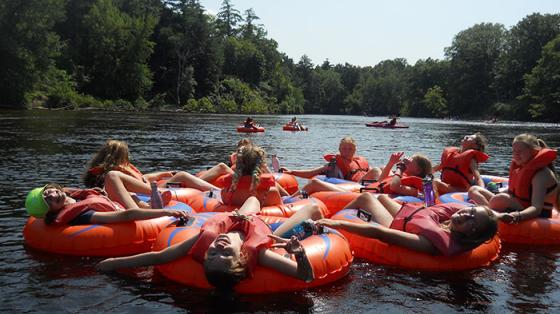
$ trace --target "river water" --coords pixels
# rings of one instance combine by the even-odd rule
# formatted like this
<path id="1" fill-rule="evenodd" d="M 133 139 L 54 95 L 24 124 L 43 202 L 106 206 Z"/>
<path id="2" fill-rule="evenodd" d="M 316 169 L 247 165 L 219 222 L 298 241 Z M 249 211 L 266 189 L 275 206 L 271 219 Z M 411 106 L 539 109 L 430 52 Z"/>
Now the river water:
<path id="1" fill-rule="evenodd" d="M 196 115 L 181 113 L 136 113 L 21 111 L 0 111 L 0 286 L 0 312 L 166 312 L 267 311 L 312 312 L 500 312 L 560 312 L 560 247 L 544 247 L 504 246 L 498 260 L 489 267 L 470 271 L 449 273 L 423 273 L 376 265 L 360 260 L 355 262 L 348 277 L 332 285 L 302 292 L 261 296 L 239 296 L 227 298 L 177 285 L 148 268 L 111 275 L 97 273 L 93 266 L 101 259 L 60 256 L 36 251 L 25 247 L 22 232 L 27 217 L 23 204 L 26 193 L 33 188 L 53 181 L 68 186 L 78 186 L 87 161 L 109 137 L 129 142 L 133 163 L 145 173 L 158 170 L 186 170 L 194 173 L 225 160 L 242 135 L 235 132 L 235 126 L 245 117 L 237 115 Z M 384 165 L 391 152 L 402 150 L 409 154 L 421 152 L 437 162 L 444 146 L 457 145 L 462 136 L 479 130 L 489 138 L 491 160 L 480 167 L 484 174 L 507 175 L 513 136 L 528 131 L 541 137 L 552 147 L 560 147 L 560 124 L 493 123 L 403 118 L 401 122 L 410 125 L 409 129 L 396 130 L 368 128 L 363 124 L 378 119 L 369 117 L 309 115 L 298 117 L 311 131 L 295 133 L 281 131 L 281 126 L 291 118 L 287 116 L 259 116 L 255 118 L 268 129 L 263 133 L 248 136 L 271 153 L 280 155 L 280 164 L 293 169 L 312 167 L 322 164 L 322 155 L 337 150 L 339 140 L 345 135 L 352 135 L 358 142 L 358 153 L 364 156 L 374 165 Z"/>

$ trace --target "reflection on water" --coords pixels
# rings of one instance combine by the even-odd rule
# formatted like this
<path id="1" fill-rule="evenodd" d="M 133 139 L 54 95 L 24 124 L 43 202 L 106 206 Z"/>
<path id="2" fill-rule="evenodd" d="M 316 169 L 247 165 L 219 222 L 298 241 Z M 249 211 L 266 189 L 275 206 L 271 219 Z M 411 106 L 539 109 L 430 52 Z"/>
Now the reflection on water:
<path id="1" fill-rule="evenodd" d="M 78 187 L 87 161 L 108 137 L 129 142 L 133 162 L 144 172 L 181 169 L 194 173 L 220 162 L 226 161 L 236 142 L 244 136 L 233 129 L 245 117 L 238 115 L 191 115 L 180 113 L 140 113 L 66 112 L 35 111 L 31 112 L 2 111 L 0 115 L 0 237 L 1 241 L 0 254 L 1 312 L 76 312 L 98 310 L 104 312 L 182 312 L 186 310 L 197 312 L 217 312 L 225 309 L 235 312 L 275 311 L 312 312 L 446 312 L 450 311 L 495 312 L 504 309 L 517 312 L 559 311 L 560 275 L 557 270 L 560 248 L 504 247 L 502 257 L 488 268 L 458 273 L 418 273 L 356 261 L 349 276 L 333 285 L 303 292 L 258 296 L 224 296 L 180 286 L 161 277 L 151 267 L 112 275 L 98 274 L 93 267 L 99 259 L 68 257 L 38 252 L 24 247 L 21 231 L 26 219 L 22 201 L 29 189 L 52 181 Z M 411 128 L 402 130 L 367 128 L 363 124 L 377 118 L 350 116 L 303 116 L 298 118 L 311 129 L 307 132 L 281 132 L 282 125 L 292 117 L 285 116 L 258 116 L 256 120 L 267 128 L 266 133 L 246 135 L 271 153 L 279 154 L 281 164 L 293 169 L 314 167 L 322 163 L 323 154 L 336 152 L 340 138 L 350 134 L 358 141 L 358 152 L 375 165 L 384 165 L 392 151 L 403 150 L 408 154 L 421 152 L 438 162 L 443 146 L 456 145 L 464 135 L 480 131 L 489 138 L 491 160 L 481 166 L 482 173 L 507 176 L 513 136 L 523 132 L 532 132 L 542 137 L 552 147 L 560 146 L 559 125 L 514 123 L 485 124 L 481 122 L 448 121 L 424 119 L 401 119 Z"/>

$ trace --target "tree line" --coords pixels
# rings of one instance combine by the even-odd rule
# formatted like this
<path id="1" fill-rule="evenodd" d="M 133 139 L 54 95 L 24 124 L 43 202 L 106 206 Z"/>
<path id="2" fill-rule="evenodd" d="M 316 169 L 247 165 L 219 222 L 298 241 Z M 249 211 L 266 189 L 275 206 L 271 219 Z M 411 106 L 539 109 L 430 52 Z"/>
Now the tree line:
<path id="1" fill-rule="evenodd" d="M 356 66 L 349 64 L 331 64 L 328 60 L 316 65 L 305 55 L 296 62 L 278 50 L 277 42 L 270 38 L 252 8 L 241 12 L 228 0 L 224 0 L 217 15 L 208 14 L 197 0 L 6 0 L 0 3 L 0 105 L 21 108 L 40 106 L 51 108 L 80 108 L 89 107 L 127 110 L 164 109 L 181 109 L 192 112 L 243 113 L 287 113 L 361 114 L 378 115 L 396 114 L 424 117 L 495 117 L 504 119 L 560 121 L 560 15 L 535 13 L 527 16 L 509 29 L 498 23 L 480 23 L 458 33 L 445 51 L 444 60 L 428 58 L 409 65 L 406 59 L 383 60 L 374 66 Z"/>

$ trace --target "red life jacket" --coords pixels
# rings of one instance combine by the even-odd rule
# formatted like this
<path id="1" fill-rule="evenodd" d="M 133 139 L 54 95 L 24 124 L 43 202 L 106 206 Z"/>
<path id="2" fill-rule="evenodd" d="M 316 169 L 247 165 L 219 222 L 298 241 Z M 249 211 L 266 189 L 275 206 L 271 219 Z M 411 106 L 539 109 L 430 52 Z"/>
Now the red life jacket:
<path id="1" fill-rule="evenodd" d="M 420 205 L 413 205 L 409 203 L 405 203 L 392 221 L 390 228 L 423 236 L 428 239 L 441 255 L 449 256 L 458 254 L 468 250 L 451 236 L 451 233 L 445 230 L 441 227 L 441 223 L 449 220 L 453 214 L 466 206 L 461 204 L 453 203 L 438 204 L 427 208 Z"/>
<path id="2" fill-rule="evenodd" d="M 470 149 L 461 153 L 459 148 L 455 147 L 448 147 L 443 150 L 441 158 L 441 180 L 457 188 L 460 188 L 466 191 L 470 187 L 475 184 L 476 184 L 475 179 L 470 167 L 473 158 L 479 163 L 484 162 L 490 157 L 486 154 L 476 150 Z"/>
<path id="3" fill-rule="evenodd" d="M 357 156 L 353 157 L 351 161 L 346 160 L 339 154 L 328 154 L 324 155 L 324 159 L 330 162 L 335 157 L 337 167 L 342 173 L 344 177 L 340 179 L 342 179 L 359 182 L 364 175 L 370 170 L 369 165 L 366 159 L 361 156 Z"/>
<path id="4" fill-rule="evenodd" d="M 98 191 L 91 189 L 84 189 L 71 193 L 69 196 L 76 199 L 76 203 L 65 205 L 59 213 L 54 221 L 55 224 L 65 225 L 81 214 L 90 210 L 93 210 L 97 212 L 111 212 L 124 210 L 123 206 L 116 202 L 112 201 Z"/>
<path id="5" fill-rule="evenodd" d="M 129 165 L 125 167 L 121 166 L 116 166 L 109 170 L 107 170 L 100 166 L 97 166 L 89 169 L 88 171 L 92 174 L 97 176 L 102 175 L 111 170 L 119 171 L 137 179 L 141 181 L 143 181 L 143 175 L 134 165 L 130 164 Z"/>
<path id="6" fill-rule="evenodd" d="M 382 180 L 372 183 L 366 187 L 366 189 L 375 193 L 397 194 L 391 188 L 392 175 Z M 401 179 L 401 185 L 412 187 L 419 191 L 423 191 L 423 185 L 422 178 L 415 176 L 411 176 L 403 175 Z"/>
<path id="7" fill-rule="evenodd" d="M 518 165 L 513 162 L 510 164 L 509 177 L 508 193 L 515 197 L 525 208 L 531 205 L 532 187 L 532 180 L 536 172 L 548 166 L 556 160 L 558 151 L 547 148 L 542 148 L 529 162 L 524 165 Z M 546 203 L 551 209 L 552 204 Z"/>
<path id="8" fill-rule="evenodd" d="M 237 191 L 242 190 L 249 191 L 251 186 L 252 178 L 251 176 L 242 176 L 239 180 L 237 185 L 234 191 L 230 190 L 233 182 L 233 174 L 227 174 L 219 177 L 216 183 L 217 186 L 222 186 L 223 188 L 221 194 L 223 202 L 226 204 L 230 203 L 231 199 L 233 198 L 233 194 Z M 256 189 L 257 192 L 268 191 L 272 187 L 276 187 L 276 182 L 273 174 L 268 173 L 260 174 L 260 179 Z"/>
<path id="9" fill-rule="evenodd" d="M 211 243 L 215 240 L 218 235 L 234 231 L 240 231 L 245 236 L 241 251 L 247 253 L 247 265 L 249 278 L 253 278 L 253 272 L 258 262 L 258 255 L 260 250 L 268 248 L 272 244 L 272 240 L 268 235 L 273 233 L 268 225 L 258 217 L 253 215 L 247 216 L 239 216 L 232 213 L 223 213 L 214 216 L 206 221 L 201 227 L 199 237 L 189 252 L 197 262 L 204 263 L 206 257 L 206 253 Z"/>

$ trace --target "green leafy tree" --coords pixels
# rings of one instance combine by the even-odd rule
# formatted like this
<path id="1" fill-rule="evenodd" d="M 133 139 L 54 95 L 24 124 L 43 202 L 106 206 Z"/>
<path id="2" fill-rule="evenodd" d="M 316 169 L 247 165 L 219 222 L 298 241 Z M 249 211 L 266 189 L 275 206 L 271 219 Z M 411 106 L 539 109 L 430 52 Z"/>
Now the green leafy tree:
<path id="1" fill-rule="evenodd" d="M 90 60 L 85 60 L 83 64 L 85 75 L 89 80 L 85 85 L 85 90 L 93 95 L 101 98 L 134 100 L 142 97 L 151 86 L 151 73 L 147 65 L 147 61 L 152 52 L 154 43 L 149 40 L 158 17 L 152 15 L 150 11 L 146 9 L 140 16 L 134 16 L 122 11 L 111 0 L 97 0 L 84 18 L 84 26 L 87 30 L 87 37 L 84 44 L 90 52 Z"/>
<path id="2" fill-rule="evenodd" d="M 0 104 L 10 106 L 21 106 L 25 104 L 26 94 L 32 92 L 42 80 L 48 76 L 50 71 L 57 71 L 54 60 L 60 55 L 61 43 L 58 36 L 53 30 L 55 24 L 64 18 L 64 0 L 31 0 L 27 1 L 11 0 L 0 1 L 0 61 L 0 67 L 2 71 L 0 78 Z"/>
<path id="3" fill-rule="evenodd" d="M 560 32 L 560 14 L 544 14 L 535 13 L 527 16 L 515 25 L 507 33 L 504 51 L 500 57 L 496 66 L 495 75 L 496 85 L 500 101 L 515 101 L 516 97 L 522 94 L 522 90 L 524 85 L 524 75 L 530 73 L 532 69 L 541 57 L 542 48 L 551 40 L 555 38 Z"/>
<path id="4" fill-rule="evenodd" d="M 493 84 L 493 71 L 495 64 L 503 49 L 505 38 L 505 30 L 502 24 L 481 23 L 459 33 L 455 37 L 451 46 L 445 49 L 446 56 L 450 62 L 448 94 L 450 113 L 454 115 L 480 115 L 497 100 L 496 90 L 492 88 Z"/>
<path id="5" fill-rule="evenodd" d="M 427 109 L 431 111 L 432 115 L 439 118 L 444 117 L 448 115 L 447 104 L 442 88 L 436 85 L 431 88 L 429 88 L 424 97 L 424 102 Z"/>
<path id="6" fill-rule="evenodd" d="M 403 113 L 412 116 L 431 116 L 432 112 L 425 105 L 425 96 L 429 89 L 437 85 L 442 91 L 446 90 L 444 86 L 447 84 L 447 74 L 449 70 L 449 62 L 429 58 L 424 60 L 418 60 L 415 65 L 409 69 L 407 79 L 408 83 L 407 92 L 407 105 Z"/>
<path id="7" fill-rule="evenodd" d="M 228 37 L 237 35 L 238 31 L 238 25 L 243 19 L 239 11 L 236 9 L 234 7 L 230 0 L 223 0 L 220 10 L 217 15 L 217 26 L 222 36 Z"/>
<path id="8" fill-rule="evenodd" d="M 530 106 L 529 111 L 534 119 L 535 118 L 550 121 L 558 121 L 560 118 L 560 35 L 544 46 L 542 55 L 537 64 L 530 73 L 525 76 L 525 82 L 526 84 L 524 98 L 530 102 Z"/>

